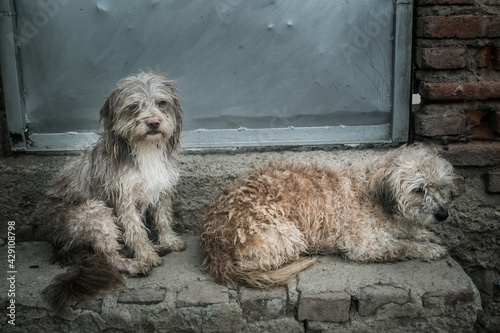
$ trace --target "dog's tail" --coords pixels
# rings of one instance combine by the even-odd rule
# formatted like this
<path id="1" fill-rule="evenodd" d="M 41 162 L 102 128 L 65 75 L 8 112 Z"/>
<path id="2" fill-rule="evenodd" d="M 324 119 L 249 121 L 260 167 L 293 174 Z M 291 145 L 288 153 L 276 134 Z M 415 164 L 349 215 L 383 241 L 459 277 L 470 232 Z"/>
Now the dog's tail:
<path id="1" fill-rule="evenodd" d="M 242 271 L 237 267 L 231 264 L 225 267 L 226 271 L 223 278 L 218 281 L 227 284 L 235 283 L 246 286 L 261 289 L 267 289 L 288 284 L 292 279 L 295 276 L 301 271 L 313 264 L 317 259 L 317 257 L 303 257 L 295 261 L 277 269 L 269 271 Z"/>
<path id="2" fill-rule="evenodd" d="M 77 265 L 72 267 L 65 273 L 60 274 L 53 279 L 48 287 L 42 291 L 42 295 L 49 305 L 53 308 L 55 312 L 60 313 L 70 305 L 70 303 L 90 298 L 125 286 L 125 282 L 118 269 L 111 265 L 103 256 L 87 254 L 79 258 Z"/>

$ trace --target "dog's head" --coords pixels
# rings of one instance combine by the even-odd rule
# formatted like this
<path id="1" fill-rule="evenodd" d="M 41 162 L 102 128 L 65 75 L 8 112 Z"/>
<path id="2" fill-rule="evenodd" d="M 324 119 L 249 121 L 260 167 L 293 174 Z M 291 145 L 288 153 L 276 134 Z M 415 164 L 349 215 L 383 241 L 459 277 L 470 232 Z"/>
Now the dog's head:
<path id="1" fill-rule="evenodd" d="M 164 77 L 142 72 L 137 75 L 124 78 L 117 82 L 101 110 L 99 124 L 103 121 L 104 131 L 103 135 L 107 141 L 108 151 L 116 153 L 123 148 L 122 145 L 128 145 L 132 151 L 136 151 L 145 146 L 157 147 L 171 152 L 179 148 L 182 125 L 182 110 L 180 100 L 172 81 Z"/>
<path id="2" fill-rule="evenodd" d="M 371 191 L 383 206 L 386 213 L 397 215 L 406 220 L 418 223 L 425 226 L 444 221 L 449 217 L 449 209 L 456 176 L 450 163 L 438 156 L 434 150 L 424 148 L 420 146 L 404 146 L 380 158 L 374 165 L 369 184 Z"/>

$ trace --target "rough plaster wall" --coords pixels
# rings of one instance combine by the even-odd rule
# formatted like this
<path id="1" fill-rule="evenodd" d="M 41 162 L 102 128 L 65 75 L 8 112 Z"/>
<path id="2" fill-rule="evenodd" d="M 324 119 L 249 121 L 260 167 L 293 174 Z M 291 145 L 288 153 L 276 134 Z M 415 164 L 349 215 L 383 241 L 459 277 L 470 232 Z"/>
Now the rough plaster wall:
<path id="1" fill-rule="evenodd" d="M 299 160 L 304 161 L 319 160 L 337 165 L 346 166 L 357 161 L 374 158 L 384 152 L 388 148 L 374 149 L 291 152 L 293 151 L 232 154 L 190 154 L 183 157 L 181 178 L 177 188 L 178 193 L 174 201 L 174 205 L 177 222 L 176 230 L 184 234 L 196 234 L 200 223 L 200 217 L 206 205 L 212 201 L 219 188 L 246 172 L 254 165 L 262 163 L 271 158 L 282 160 Z M 492 167 L 460 167 L 455 170 L 464 179 L 459 184 L 459 196 L 455 198 L 451 219 L 438 226 L 437 231 L 450 250 L 452 257 L 458 260 L 467 272 L 482 270 L 493 270 L 500 266 L 500 223 L 500 194 L 488 193 L 485 189 L 486 183 L 484 176 Z M 0 159 L 0 182 L 2 190 L 0 201 L 0 212 L 2 212 L 1 238 L 5 239 L 7 221 L 12 220 L 16 221 L 18 240 L 30 240 L 39 238 L 36 228 L 33 224 L 33 220 L 38 218 L 36 211 L 51 178 L 63 164 L 75 157 L 69 156 L 19 156 Z"/>

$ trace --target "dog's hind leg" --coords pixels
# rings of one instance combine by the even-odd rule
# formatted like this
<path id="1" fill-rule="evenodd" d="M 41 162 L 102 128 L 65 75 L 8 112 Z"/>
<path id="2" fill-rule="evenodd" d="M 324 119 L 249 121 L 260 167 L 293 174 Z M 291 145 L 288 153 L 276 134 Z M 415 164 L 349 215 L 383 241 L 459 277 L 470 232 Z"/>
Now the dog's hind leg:
<path id="1" fill-rule="evenodd" d="M 65 245 L 61 251 L 72 248 L 91 248 L 95 253 L 107 259 L 109 263 L 115 267 L 120 271 L 132 275 L 147 274 L 150 268 L 149 265 L 144 262 L 139 261 L 122 257 L 119 253 L 122 247 L 118 241 L 120 237 L 120 232 L 116 224 L 116 219 L 112 209 L 106 206 L 105 203 L 99 200 L 89 200 L 81 204 L 70 207 L 67 212 L 67 224 L 70 242 L 66 241 Z M 66 237 L 61 234 L 61 238 Z"/>
<path id="2" fill-rule="evenodd" d="M 141 272 L 143 264 L 138 262 L 132 263 L 119 256 L 118 252 L 121 248 L 118 242 L 119 232 L 115 223 L 115 218 L 112 210 L 99 200 L 89 200 L 79 204 L 59 206 L 53 218 L 59 223 L 59 227 L 52 236 L 52 241 L 57 245 L 54 250 L 54 259 L 63 263 L 73 263 L 72 267 L 66 272 L 55 277 L 48 287 L 43 290 L 42 294 L 44 298 L 56 312 L 61 312 L 72 302 L 82 300 L 124 286 L 125 282 L 118 271 L 124 271 L 133 275 Z"/>
<path id="3" fill-rule="evenodd" d="M 255 224 L 251 230 L 238 230 L 238 237 L 241 244 L 235 251 L 233 258 L 233 269 L 236 280 L 243 284 L 259 288 L 267 288 L 279 285 L 287 284 L 296 274 L 313 263 L 316 260 L 302 257 L 300 256 L 307 253 L 307 246 L 304 240 L 304 236 L 296 226 L 292 222 L 270 221 L 263 221 Z"/>
<path id="4" fill-rule="evenodd" d="M 173 217 L 171 198 L 168 194 L 156 206 L 151 208 L 151 212 L 153 216 L 154 224 L 158 232 L 158 245 L 154 245 L 155 250 L 161 255 L 165 254 L 172 251 L 181 251 L 185 249 L 186 245 L 172 229 Z"/>

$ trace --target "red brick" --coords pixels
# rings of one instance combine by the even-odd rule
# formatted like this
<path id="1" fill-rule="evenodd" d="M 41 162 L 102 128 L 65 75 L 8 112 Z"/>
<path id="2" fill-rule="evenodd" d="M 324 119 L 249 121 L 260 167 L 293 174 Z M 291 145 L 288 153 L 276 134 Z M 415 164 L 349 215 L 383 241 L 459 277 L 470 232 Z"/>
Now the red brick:
<path id="1" fill-rule="evenodd" d="M 497 136 L 488 125 L 487 123 L 481 123 L 481 125 L 474 127 L 470 129 L 470 135 L 472 139 L 477 138 L 475 137 L 480 138 L 486 140 L 490 140 L 495 141 L 497 138 Z"/>
<path id="2" fill-rule="evenodd" d="M 475 56 L 476 65 L 479 69 L 480 68 L 488 67 L 491 62 L 492 52 L 492 47 L 490 46 L 485 46 L 487 47 L 483 47 Z"/>
<path id="3" fill-rule="evenodd" d="M 475 16 L 470 15 L 466 16 L 431 16 L 419 17 L 417 20 L 417 37 L 440 38 L 446 38 L 450 37 L 461 38 L 494 37 L 500 37 L 500 16 Z"/>
<path id="4" fill-rule="evenodd" d="M 493 63 L 494 67 L 496 70 L 500 70 L 500 48 L 495 48 L 493 51 Z"/>
<path id="5" fill-rule="evenodd" d="M 419 88 L 419 92 L 422 97 L 429 100 L 466 100 L 464 99 L 479 100 L 500 98 L 500 82 L 494 81 L 480 81 L 478 82 L 469 82 L 447 83 L 431 83 L 421 82 Z"/>
<path id="6" fill-rule="evenodd" d="M 458 166 L 491 166 L 500 164 L 500 142 L 474 141 L 463 143 L 455 143 L 448 145 L 448 150 L 439 153 L 453 165 Z"/>
<path id="7" fill-rule="evenodd" d="M 488 115 L 488 111 L 482 110 L 468 110 L 466 111 L 465 112 L 465 116 L 467 127 L 470 128 L 480 126 L 483 118 L 487 113 Z"/>
<path id="8" fill-rule="evenodd" d="M 499 133 L 500 133 L 500 111 L 494 111 L 496 112 L 491 112 L 491 113 L 488 119 L 488 123 L 491 129 L 496 132 Z"/>
<path id="9" fill-rule="evenodd" d="M 417 37 L 442 38 L 448 37 L 467 38 L 474 38 L 482 35 L 483 27 L 483 17 L 479 16 L 455 16 L 451 17 L 445 16 L 429 16 L 425 17 L 421 17 L 417 19 Z"/>
<path id="10" fill-rule="evenodd" d="M 463 134 L 467 131 L 466 122 L 466 118 L 464 114 L 458 112 L 456 113 L 432 114 L 424 114 L 418 113 L 414 114 L 414 132 L 418 135 L 429 137 L 451 135 L 456 135 Z"/>
<path id="11" fill-rule="evenodd" d="M 458 47 L 456 48 L 418 48 L 416 52 L 416 60 L 417 66 L 421 68 L 444 69 L 449 69 L 466 68 L 466 61 L 467 47 Z"/>
<path id="12" fill-rule="evenodd" d="M 418 6 L 427 5 L 431 5 L 446 4 L 450 5 L 459 4 L 472 4 L 473 2 L 473 0 L 418 0 L 417 4 Z"/>

